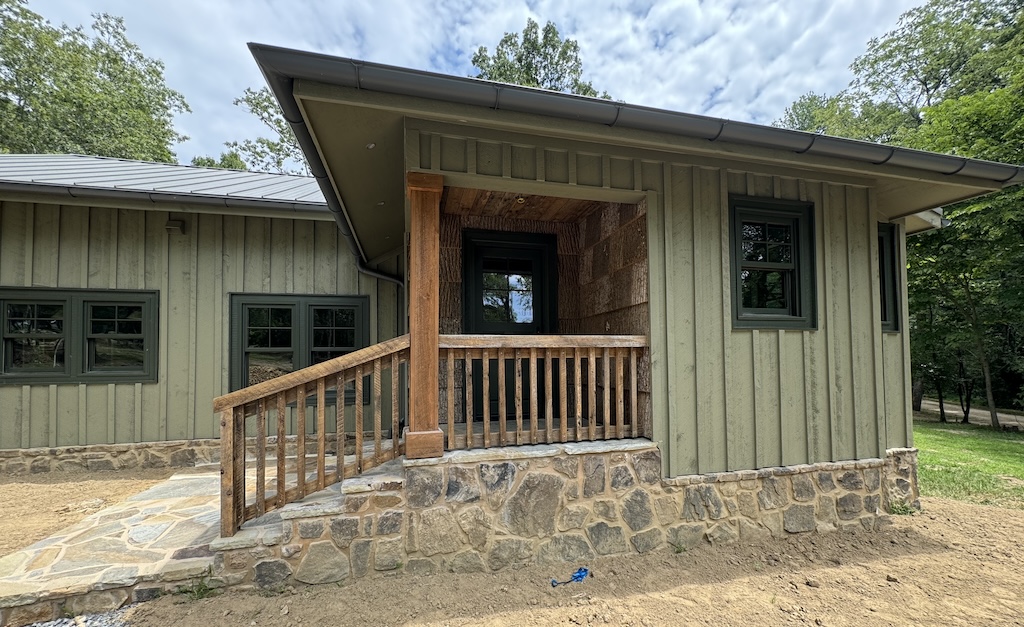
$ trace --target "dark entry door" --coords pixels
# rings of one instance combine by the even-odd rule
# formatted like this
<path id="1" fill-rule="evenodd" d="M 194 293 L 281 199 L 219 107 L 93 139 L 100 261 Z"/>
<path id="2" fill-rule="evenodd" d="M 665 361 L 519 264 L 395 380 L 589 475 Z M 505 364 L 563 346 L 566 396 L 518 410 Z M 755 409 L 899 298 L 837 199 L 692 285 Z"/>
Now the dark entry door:
<path id="1" fill-rule="evenodd" d="M 467 334 L 552 334 L 557 332 L 557 257 L 556 240 L 554 235 L 467 230 L 463 233 L 464 251 L 464 327 Z M 498 382 L 497 360 L 492 360 L 489 368 L 490 416 L 512 415 L 514 394 L 514 360 L 505 360 L 506 381 Z M 476 417 L 482 417 L 482 371 L 474 368 L 474 404 Z M 506 386 L 507 408 L 499 414 L 498 385 Z M 523 361 L 524 394 L 533 394 L 526 384 L 529 380 L 528 363 Z M 544 364 L 542 359 L 538 364 L 538 381 L 543 380 Z M 544 392 L 537 390 L 540 407 L 544 402 Z"/>

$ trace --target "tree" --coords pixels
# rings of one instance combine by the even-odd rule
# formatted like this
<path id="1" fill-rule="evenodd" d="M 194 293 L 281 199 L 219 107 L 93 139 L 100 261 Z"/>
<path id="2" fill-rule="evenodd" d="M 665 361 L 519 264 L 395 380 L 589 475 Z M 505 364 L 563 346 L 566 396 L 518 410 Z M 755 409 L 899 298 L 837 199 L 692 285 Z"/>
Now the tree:
<path id="1" fill-rule="evenodd" d="M 266 86 L 258 90 L 247 88 L 241 97 L 234 100 L 233 104 L 243 107 L 271 130 L 272 136 L 228 142 L 225 145 L 241 157 L 251 170 L 302 175 L 309 175 L 310 171 L 293 132 L 274 96 Z"/>
<path id="2" fill-rule="evenodd" d="M 550 20 L 541 31 L 537 22 L 529 18 L 521 35 L 506 32 L 497 46 L 493 55 L 482 45 L 472 57 L 472 64 L 480 70 L 476 77 L 482 79 L 595 97 L 600 95 L 589 81 L 583 81 L 583 72 L 578 43 L 572 39 L 562 39 L 556 26 Z M 601 92 L 601 98 L 611 98 L 606 92 Z"/>
<path id="3" fill-rule="evenodd" d="M 127 38 L 123 19 L 106 14 L 95 14 L 90 34 L 81 27 L 54 26 L 24 6 L 24 0 L 0 0 L 0 151 L 15 153 L 74 153 L 165 162 L 174 162 L 173 145 L 188 138 L 174 130 L 173 115 L 190 110 L 182 94 L 166 86 L 162 62 L 145 56 L 137 45 Z"/>
<path id="4" fill-rule="evenodd" d="M 208 156 L 197 156 L 192 159 L 191 166 L 239 170 L 247 170 L 246 164 L 241 158 L 237 151 L 231 150 L 232 151 L 222 152 L 218 160 Z"/>

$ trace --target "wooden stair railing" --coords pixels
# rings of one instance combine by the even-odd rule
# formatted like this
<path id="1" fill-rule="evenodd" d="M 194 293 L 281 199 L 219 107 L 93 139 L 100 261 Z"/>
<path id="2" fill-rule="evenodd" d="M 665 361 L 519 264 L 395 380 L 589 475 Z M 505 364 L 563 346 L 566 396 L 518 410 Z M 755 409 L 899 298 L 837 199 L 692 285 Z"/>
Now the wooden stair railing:
<path id="1" fill-rule="evenodd" d="M 446 449 L 630 438 L 639 436 L 650 437 L 648 374 L 649 370 L 648 341 L 645 336 L 625 335 L 441 335 L 439 339 L 440 357 L 440 412 L 445 417 Z"/>
<path id="2" fill-rule="evenodd" d="M 399 420 L 400 368 L 409 361 L 409 336 L 405 335 L 215 398 L 213 405 L 221 420 L 221 536 L 232 536 L 244 522 L 369 469 L 401 454 Z M 252 503 L 246 504 L 246 449 L 255 456 L 255 477 Z M 327 473 L 329 408 L 333 403 L 335 470 Z M 391 442 L 383 441 L 384 385 L 389 389 Z M 364 419 L 367 406 L 372 415 L 372 453 L 364 454 Z M 269 497 L 266 473 L 269 442 L 276 457 L 276 476 L 271 483 L 273 492 Z M 353 461 L 346 463 L 346 412 L 353 418 Z M 315 470 L 311 479 L 307 477 L 306 456 L 307 438 L 315 438 Z M 288 457 L 289 421 L 294 431 L 294 468 L 289 481 Z M 314 419 L 313 432 L 307 434 L 307 411 Z M 274 436 L 268 437 L 268 423 L 274 425 Z M 255 417 L 254 424 L 247 430 L 246 421 Z M 370 388 L 363 388 L 368 377 Z"/>

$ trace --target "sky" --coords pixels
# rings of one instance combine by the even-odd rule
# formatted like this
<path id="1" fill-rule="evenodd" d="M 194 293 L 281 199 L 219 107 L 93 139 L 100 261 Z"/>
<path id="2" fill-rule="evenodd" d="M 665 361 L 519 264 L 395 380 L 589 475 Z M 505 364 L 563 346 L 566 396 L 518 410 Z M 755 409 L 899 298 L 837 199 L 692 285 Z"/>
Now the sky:
<path id="1" fill-rule="evenodd" d="M 265 135 L 261 122 L 231 102 L 247 88 L 266 84 L 245 43 L 256 42 L 462 76 L 477 74 L 469 60 L 480 45 L 492 50 L 505 32 L 520 32 L 528 19 L 555 23 L 563 37 L 578 41 L 586 79 L 619 101 L 766 125 L 781 116 L 788 105 L 807 91 L 832 94 L 846 86 L 851 77 L 848 66 L 870 40 L 894 28 L 900 15 L 923 0 L 445 0 L 28 0 L 28 7 L 55 24 L 89 25 L 95 12 L 124 17 L 128 36 L 146 55 L 164 62 L 166 83 L 183 94 L 193 111 L 176 117 L 175 128 L 191 138 L 173 148 L 180 162 L 188 163 L 195 155 L 220 155 L 224 142 Z"/>

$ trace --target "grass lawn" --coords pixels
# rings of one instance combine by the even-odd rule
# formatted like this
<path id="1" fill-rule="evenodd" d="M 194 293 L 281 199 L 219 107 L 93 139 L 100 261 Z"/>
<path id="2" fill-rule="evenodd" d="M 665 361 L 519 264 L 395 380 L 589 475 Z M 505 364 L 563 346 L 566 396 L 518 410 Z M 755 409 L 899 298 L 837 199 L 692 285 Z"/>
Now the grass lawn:
<path id="1" fill-rule="evenodd" d="M 919 450 L 919 482 L 922 495 L 950 498 L 981 504 L 1024 509 L 1024 432 L 998 432 L 986 427 L 953 423 L 942 424 L 931 420 L 919 419 L 914 422 L 914 444 Z"/>

